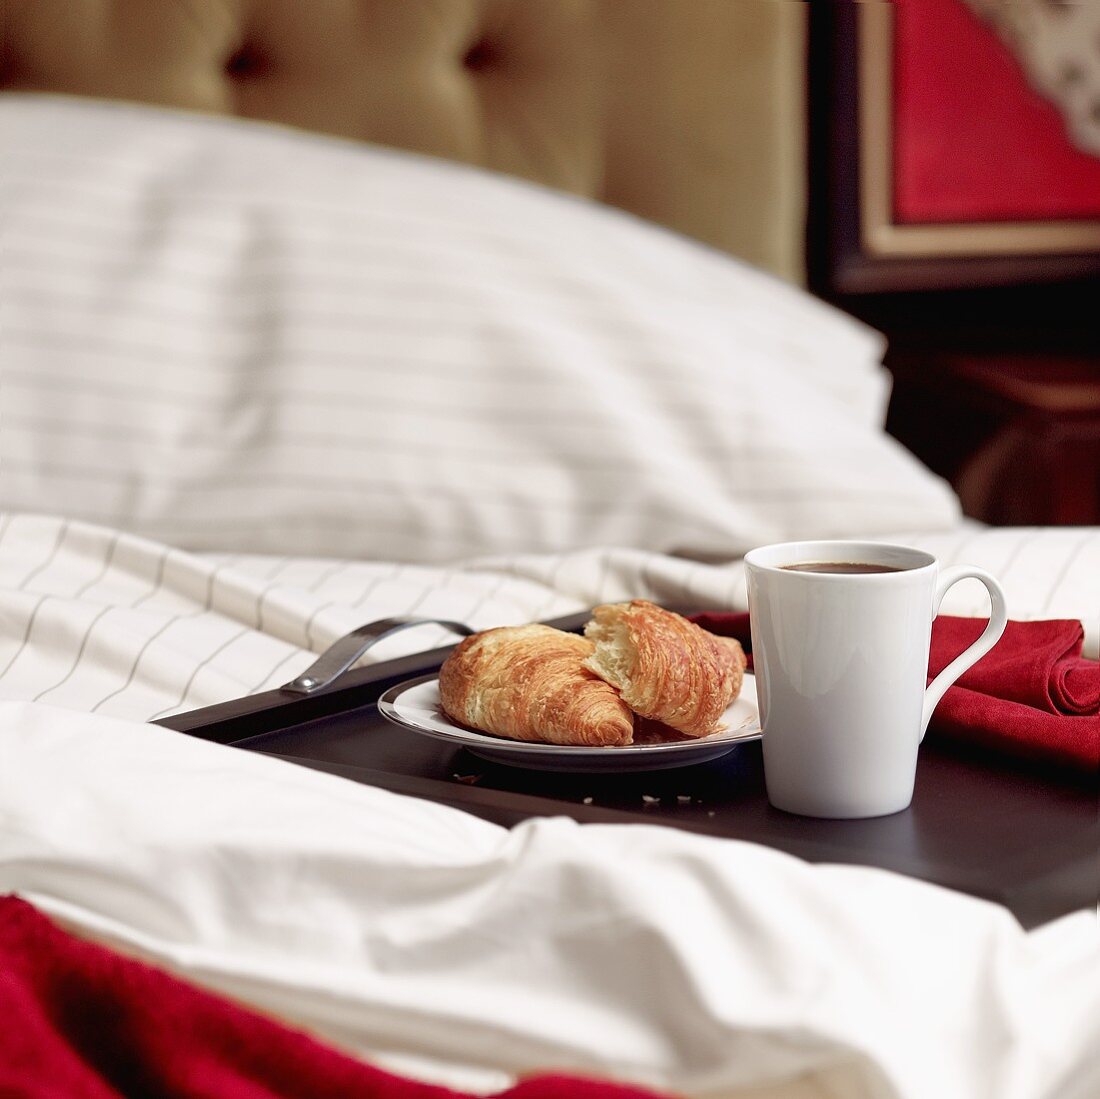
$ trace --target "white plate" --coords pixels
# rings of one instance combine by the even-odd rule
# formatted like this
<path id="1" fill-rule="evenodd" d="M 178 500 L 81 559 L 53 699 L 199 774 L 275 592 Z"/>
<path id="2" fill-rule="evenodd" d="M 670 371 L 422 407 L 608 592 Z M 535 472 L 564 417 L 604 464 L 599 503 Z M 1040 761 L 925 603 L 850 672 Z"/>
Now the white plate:
<path id="1" fill-rule="evenodd" d="M 675 768 L 700 763 L 721 756 L 741 744 L 761 738 L 755 681 L 752 675 L 746 675 L 740 695 L 723 714 L 722 722 L 728 726 L 726 731 L 695 740 L 652 744 L 636 744 L 618 747 L 577 747 L 509 740 L 473 731 L 451 721 L 441 709 L 436 675 L 408 681 L 386 691 L 377 702 L 380 713 L 395 724 L 467 750 L 473 754 L 494 763 L 551 771 L 584 772 L 618 772 Z"/>

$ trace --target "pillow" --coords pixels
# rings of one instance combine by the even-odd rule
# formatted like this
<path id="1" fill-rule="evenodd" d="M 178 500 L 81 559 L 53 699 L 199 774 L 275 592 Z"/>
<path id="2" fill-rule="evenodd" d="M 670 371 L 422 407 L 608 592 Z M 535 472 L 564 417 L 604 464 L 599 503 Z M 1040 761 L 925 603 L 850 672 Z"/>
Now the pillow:
<path id="1" fill-rule="evenodd" d="M 792 286 L 627 214 L 483 170 L 251 122 L 101 101 L 9 94 L 0 96 L 0 281 L 3 403 L 0 413 L 0 507 L 58 513 L 124 529 L 191 549 L 435 562 L 481 554 L 621 545 L 706 558 L 729 557 L 767 541 L 945 528 L 959 515 L 953 493 L 881 430 L 886 388 L 881 337 Z"/>

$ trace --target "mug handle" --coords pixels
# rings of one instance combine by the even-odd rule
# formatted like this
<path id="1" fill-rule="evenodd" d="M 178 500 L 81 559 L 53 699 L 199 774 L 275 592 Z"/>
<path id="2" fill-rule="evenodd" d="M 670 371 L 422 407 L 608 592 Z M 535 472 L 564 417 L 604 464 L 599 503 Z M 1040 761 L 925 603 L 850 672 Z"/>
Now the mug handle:
<path id="1" fill-rule="evenodd" d="M 933 619 L 938 616 L 941 603 L 948 589 L 961 580 L 968 578 L 978 579 L 986 588 L 991 601 L 990 617 L 985 629 L 978 639 L 968 647 L 941 671 L 925 691 L 922 717 L 921 738 L 922 741 L 934 710 L 948 688 L 966 671 L 994 647 L 1003 634 L 1007 624 L 1006 600 L 1001 586 L 990 574 L 979 568 L 968 566 L 953 566 L 943 570 L 939 577 L 933 600 Z"/>

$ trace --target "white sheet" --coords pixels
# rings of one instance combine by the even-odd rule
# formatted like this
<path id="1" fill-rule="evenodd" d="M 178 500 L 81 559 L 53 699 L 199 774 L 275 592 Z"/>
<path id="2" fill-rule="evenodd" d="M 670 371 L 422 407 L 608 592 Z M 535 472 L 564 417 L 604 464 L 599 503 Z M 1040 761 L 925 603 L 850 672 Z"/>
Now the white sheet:
<path id="1" fill-rule="evenodd" d="M 395 1068 L 427 1078 L 494 1090 L 520 1073 L 555 1066 L 672 1088 L 691 1098 L 777 1095 L 883 1099 L 1087 1099 L 1100 1093 L 1100 941 L 1093 916 L 1083 912 L 1028 935 L 999 907 L 889 874 L 850 867 L 813 867 L 768 849 L 647 826 L 581 826 L 564 819 L 532 820 L 509 831 L 450 810 L 146 726 L 26 704 L 1 704 L 0 709 L 0 890 L 17 892 L 81 932 L 112 942 Z"/>
<path id="2" fill-rule="evenodd" d="M 10 514 L 0 517 L 0 698 L 43 702 L 72 709 L 147 720 L 271 688 L 291 679 L 337 637 L 372 619 L 403 613 L 463 620 L 476 628 L 538 620 L 579 611 L 601 602 L 643 596 L 688 609 L 745 609 L 744 579 L 740 561 L 711 565 L 626 549 L 600 548 L 559 555 L 521 555 L 469 559 L 444 567 L 292 557 L 195 555 L 119 532 L 55 517 Z M 1074 617 L 1085 621 L 1088 654 L 1096 657 L 1100 635 L 1100 528 L 999 529 L 970 526 L 949 534 L 898 535 L 900 539 L 936 552 L 944 563 L 973 563 L 989 569 L 1004 582 L 1013 618 Z M 381 643 L 367 658 L 375 661 L 452 642 L 453 637 L 434 627 L 423 627 Z M 942 613 L 980 615 L 986 612 L 984 588 L 967 581 L 950 591 Z"/>

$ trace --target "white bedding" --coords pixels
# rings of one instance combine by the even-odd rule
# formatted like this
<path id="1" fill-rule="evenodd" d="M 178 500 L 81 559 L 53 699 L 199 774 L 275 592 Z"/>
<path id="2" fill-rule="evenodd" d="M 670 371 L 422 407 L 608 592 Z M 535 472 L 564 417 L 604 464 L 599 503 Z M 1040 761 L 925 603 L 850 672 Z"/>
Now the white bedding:
<path id="1" fill-rule="evenodd" d="M 609 544 L 719 558 L 790 537 L 858 536 L 904 525 L 950 529 L 960 513 L 953 493 L 880 430 L 887 390 L 880 335 L 793 287 L 628 215 L 515 180 L 428 158 L 180 112 L 41 97 L 0 97 L 0 319 L 4 335 L 0 507 L 65 514 L 196 549 L 438 563 L 487 552 L 552 552 Z"/>
<path id="2" fill-rule="evenodd" d="M 807 864 L 768 849 L 650 826 L 579 826 L 565 819 L 532 820 L 509 831 L 457 812 L 139 724 L 11 703 L 0 706 L 0 890 L 15 890 L 79 931 L 135 952 L 401 1071 L 458 1085 L 494 1090 L 524 1072 L 552 1066 L 672 1088 L 684 1096 L 793 1099 L 1092 1099 L 1100 1088 L 1100 947 L 1094 915 L 1081 912 L 1027 935 L 1002 908 L 879 871 Z"/>
<path id="3" fill-rule="evenodd" d="M 490 1090 L 531 1069 L 567 1067 L 665 1086 L 695 1099 L 1092 1099 L 1100 1090 L 1100 957 L 1094 915 L 1081 912 L 1026 935 L 1004 909 L 878 871 L 810 865 L 766 849 L 663 829 L 536 820 L 507 831 L 457 812 L 170 733 L 147 721 L 284 684 L 342 633 L 395 613 L 460 619 L 477 628 L 556 617 L 611 600 L 643 596 L 688 610 L 744 610 L 743 551 L 781 537 L 861 536 L 903 541 L 998 575 L 1014 618 L 1081 618 L 1089 656 L 1100 649 L 1100 529 L 1001 530 L 960 523 L 953 494 L 881 430 L 885 385 L 877 336 L 792 288 L 630 218 L 484 174 L 263 127 L 43 97 L 0 99 L 0 573 L 0 882 L 66 922 L 393 1066 L 423 1077 Z M 454 640 L 430 625 L 387 639 L 367 656 L 376 661 Z M 984 614 L 984 589 L 965 582 L 950 591 L 942 613 Z M 597 435 L 575 430 L 580 405 Z"/>
<path id="4" fill-rule="evenodd" d="M 455 811 L 175 735 L 140 721 L 274 686 L 291 678 L 336 636 L 369 619 L 402 612 L 457 617 L 479 627 L 568 613 L 602 600 L 644 595 L 698 609 L 744 608 L 741 564 L 710 565 L 624 549 L 472 560 L 442 568 L 394 563 L 187 553 L 118 532 L 48 516 L 6 515 L 0 522 L 0 694 L 0 726 L 0 891 L 17 891 L 79 931 L 142 955 L 412 1076 L 488 1091 L 539 1067 L 563 1067 L 675 1089 L 687 1096 L 1085 1099 L 1099 1088 L 1100 940 L 1094 914 L 1082 912 L 1027 935 L 1002 908 L 879 871 L 809 865 L 770 850 L 647 826 L 577 826 L 566 820 L 531 821 L 508 832 Z M 1081 616 L 1095 654 L 1100 590 L 1100 530 L 999 530 L 968 526 L 952 534 L 904 534 L 947 560 L 980 563 L 1003 577 L 1015 617 Z M 433 626 L 385 641 L 371 660 L 451 641 Z M 960 585 L 944 612 L 981 613 L 983 596 Z"/>

